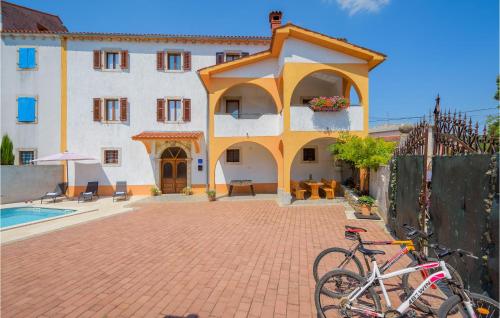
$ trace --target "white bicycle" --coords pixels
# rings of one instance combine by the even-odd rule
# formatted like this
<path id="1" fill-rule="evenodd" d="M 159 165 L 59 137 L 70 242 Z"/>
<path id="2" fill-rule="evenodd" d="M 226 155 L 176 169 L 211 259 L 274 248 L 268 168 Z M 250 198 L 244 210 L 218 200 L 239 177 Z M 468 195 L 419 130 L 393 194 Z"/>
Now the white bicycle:
<path id="1" fill-rule="evenodd" d="M 361 252 L 371 259 L 371 272 L 368 277 L 364 278 L 353 272 L 341 269 L 336 269 L 325 274 L 317 283 L 315 293 L 315 304 L 320 318 L 333 317 L 338 317 L 338 312 L 344 317 L 363 316 L 387 318 L 401 317 L 405 315 L 410 317 L 415 316 L 415 312 L 409 308 L 428 288 L 443 280 L 439 285 L 447 284 L 446 292 L 451 295 L 440 307 L 438 315 L 441 318 L 450 316 L 474 318 L 479 317 L 495 318 L 499 316 L 499 306 L 497 302 L 484 296 L 466 291 L 461 283 L 453 280 L 444 261 L 432 262 L 388 273 L 381 274 L 374 255 L 385 253 L 382 251 L 362 248 Z M 394 310 L 383 280 L 418 271 L 426 271 L 430 272 L 427 278 L 414 290 L 412 294 Z M 451 250 L 440 247 L 443 251 L 437 257 L 457 254 L 461 257 L 465 256 L 475 258 L 470 252 L 459 250 Z M 380 286 L 386 305 L 386 310 L 382 312 L 380 298 L 373 287 Z"/>

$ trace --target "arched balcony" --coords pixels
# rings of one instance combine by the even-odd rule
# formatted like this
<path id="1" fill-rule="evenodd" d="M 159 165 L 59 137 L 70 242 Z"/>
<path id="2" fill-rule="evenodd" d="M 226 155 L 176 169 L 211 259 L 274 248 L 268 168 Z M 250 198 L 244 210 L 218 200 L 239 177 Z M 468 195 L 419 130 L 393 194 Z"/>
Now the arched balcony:
<path id="1" fill-rule="evenodd" d="M 318 71 L 305 76 L 294 89 L 291 100 L 290 112 L 291 116 L 290 129 L 293 131 L 360 131 L 364 129 L 364 109 L 356 87 L 352 81 L 340 74 L 329 71 Z M 350 107 L 346 109 L 338 111 L 315 111 L 309 107 L 309 102 L 314 98 L 320 96 L 330 97 L 337 96 L 344 97 L 348 99 Z"/>
<path id="2" fill-rule="evenodd" d="M 253 84 L 239 84 L 228 89 L 219 100 L 215 108 L 214 121 L 214 137 L 239 137 L 244 136 L 248 137 L 257 136 L 277 136 L 281 134 L 283 128 L 282 121 L 282 117 L 271 94 L 261 87 Z"/>

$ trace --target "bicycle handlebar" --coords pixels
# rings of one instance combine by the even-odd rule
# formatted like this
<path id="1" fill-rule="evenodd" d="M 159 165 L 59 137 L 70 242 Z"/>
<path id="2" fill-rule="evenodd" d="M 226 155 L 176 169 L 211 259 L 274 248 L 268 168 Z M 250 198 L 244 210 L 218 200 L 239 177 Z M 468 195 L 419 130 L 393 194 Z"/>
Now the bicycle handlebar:
<path id="1" fill-rule="evenodd" d="M 442 258 L 448 256 L 456 254 L 460 257 L 467 257 L 478 260 L 480 258 L 476 256 L 471 252 L 461 249 L 457 249 L 453 250 L 444 246 L 437 244 L 432 244 L 428 246 L 435 250 L 435 252 L 438 257 L 438 258 Z"/>

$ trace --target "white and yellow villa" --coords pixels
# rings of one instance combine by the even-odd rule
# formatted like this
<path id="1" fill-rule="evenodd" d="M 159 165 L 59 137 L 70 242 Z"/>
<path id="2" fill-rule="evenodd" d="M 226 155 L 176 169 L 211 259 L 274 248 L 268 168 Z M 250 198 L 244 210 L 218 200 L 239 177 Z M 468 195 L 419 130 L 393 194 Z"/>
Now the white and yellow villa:
<path id="1" fill-rule="evenodd" d="M 2 1 L 1 88 L 1 132 L 10 136 L 14 144 L 17 164 L 29 164 L 32 159 L 63 151 L 81 153 L 97 158 L 98 162 L 76 162 L 69 171 L 70 194 L 80 192 L 89 181 L 99 181 L 100 193 L 111 194 L 116 181 L 126 180 L 131 194 L 148 194 L 153 186 L 165 193 L 177 193 L 187 186 L 200 193 L 213 188 L 220 194 L 226 193 L 232 180 L 251 180 L 256 193 L 277 193 L 280 201 L 286 203 L 291 201 L 291 181 L 309 178 L 343 180 L 348 172 L 335 162 L 327 148 L 344 131 L 365 137 L 368 133 L 369 95 L 369 72 L 385 60 L 385 55 L 338 38 L 318 33 L 290 23 L 282 24 L 282 13 L 277 11 L 269 13 L 271 37 L 255 36 L 223 36 L 93 33 L 67 31 L 59 17 Z M 308 106 L 309 100 L 319 96 L 342 96 L 350 100 L 350 107 L 342 111 L 330 112 L 315 111 Z"/>

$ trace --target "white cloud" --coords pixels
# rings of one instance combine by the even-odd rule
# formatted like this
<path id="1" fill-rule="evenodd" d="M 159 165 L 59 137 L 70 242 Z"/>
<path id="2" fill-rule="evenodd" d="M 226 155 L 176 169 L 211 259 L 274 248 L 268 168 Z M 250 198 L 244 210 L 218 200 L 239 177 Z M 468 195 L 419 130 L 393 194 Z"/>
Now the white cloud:
<path id="1" fill-rule="evenodd" d="M 322 0 L 323 2 L 331 4 L 331 3 L 336 2 L 343 10 L 347 10 L 349 13 L 349 15 L 353 15 L 359 12 L 365 11 L 370 12 L 377 12 L 384 6 L 388 4 L 391 0 Z"/>

